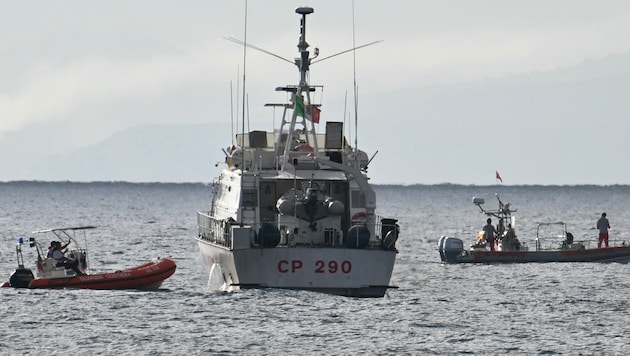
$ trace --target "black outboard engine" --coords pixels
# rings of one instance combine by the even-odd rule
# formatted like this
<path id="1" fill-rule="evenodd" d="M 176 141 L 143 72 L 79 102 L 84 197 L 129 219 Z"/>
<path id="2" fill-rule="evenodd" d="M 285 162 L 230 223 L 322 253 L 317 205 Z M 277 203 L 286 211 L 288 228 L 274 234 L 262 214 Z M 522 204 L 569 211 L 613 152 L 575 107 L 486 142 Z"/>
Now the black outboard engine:
<path id="1" fill-rule="evenodd" d="M 34 278 L 34 276 L 31 269 L 25 268 L 17 268 L 14 272 L 10 277 L 9 282 L 11 287 L 18 288 L 28 288 L 29 284 Z"/>
<path id="2" fill-rule="evenodd" d="M 453 263 L 458 262 L 458 256 L 460 256 L 464 250 L 463 245 L 463 241 L 460 239 L 452 237 L 442 236 L 438 243 L 438 248 L 441 258 L 442 262 Z"/>
<path id="3" fill-rule="evenodd" d="M 395 250 L 395 244 L 398 238 L 400 232 L 400 228 L 397 223 L 398 219 L 388 218 L 381 218 L 381 247 L 386 250 Z"/>
<path id="4" fill-rule="evenodd" d="M 18 288 L 28 288 L 29 283 L 34 279 L 34 275 L 30 269 L 24 267 L 21 245 L 23 244 L 24 240 L 21 236 L 17 243 L 16 250 L 18 262 L 18 267 L 10 277 L 9 283 L 11 287 Z"/>

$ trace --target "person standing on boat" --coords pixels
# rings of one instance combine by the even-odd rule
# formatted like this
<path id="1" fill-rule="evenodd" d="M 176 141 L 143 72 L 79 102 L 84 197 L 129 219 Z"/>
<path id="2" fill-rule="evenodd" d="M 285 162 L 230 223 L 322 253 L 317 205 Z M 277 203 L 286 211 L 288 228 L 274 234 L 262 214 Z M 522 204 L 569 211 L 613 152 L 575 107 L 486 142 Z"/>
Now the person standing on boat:
<path id="1" fill-rule="evenodd" d="M 66 268 L 72 269 L 77 275 L 82 275 L 85 274 L 81 272 L 78 267 L 78 260 L 72 260 L 66 257 L 65 256 L 65 252 L 62 250 L 68 245 L 62 246 L 59 241 L 53 241 L 52 248 L 53 246 L 52 254 L 52 258 L 54 258 L 58 267 L 62 266 Z"/>
<path id="2" fill-rule="evenodd" d="M 495 251 L 495 237 L 497 234 L 497 232 L 495 228 L 492 224 L 492 220 L 493 219 L 489 218 L 487 220 L 487 224 L 483 227 L 483 231 L 485 232 L 486 241 L 488 242 L 491 251 Z"/>
<path id="3" fill-rule="evenodd" d="M 605 217 L 607 216 L 605 212 L 601 214 L 601 218 L 597 221 L 597 228 L 599 231 L 598 249 L 599 247 L 600 249 L 603 241 L 605 243 L 605 247 L 608 248 L 609 246 L 609 237 L 608 230 L 610 227 L 608 219 Z"/>
<path id="4" fill-rule="evenodd" d="M 501 239 L 503 238 L 505 231 L 504 219 L 502 218 L 500 218 L 496 229 L 497 233 L 497 234 L 496 238 Z"/>

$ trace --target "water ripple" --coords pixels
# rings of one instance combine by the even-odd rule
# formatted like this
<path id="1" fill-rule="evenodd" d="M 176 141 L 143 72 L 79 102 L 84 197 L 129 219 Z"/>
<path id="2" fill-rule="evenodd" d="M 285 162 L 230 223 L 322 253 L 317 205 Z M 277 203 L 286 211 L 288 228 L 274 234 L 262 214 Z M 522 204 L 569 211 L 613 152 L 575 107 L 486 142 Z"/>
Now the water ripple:
<path id="1" fill-rule="evenodd" d="M 555 355 L 628 354 L 627 337 L 630 333 L 627 264 L 442 265 L 435 248 L 440 234 L 473 234 L 484 221 L 468 200 L 473 196 L 493 197 L 494 187 L 423 186 L 413 187 L 376 187 L 380 214 L 400 218 L 401 236 L 397 246 L 400 251 L 391 282 L 401 288 L 388 291 L 382 299 L 354 299 L 296 291 L 274 290 L 206 291 L 209 269 L 201 264 L 195 237 L 195 211 L 207 209 L 209 188 L 203 185 L 81 184 L 0 184 L 0 194 L 6 202 L 0 224 L 3 232 L 0 265 L 6 279 L 15 268 L 15 239 L 37 229 L 78 224 L 93 224 L 99 227 L 88 242 L 93 271 L 118 270 L 160 256 L 174 256 L 179 270 L 156 292 L 130 291 L 34 290 L 1 289 L 0 354 L 34 355 L 68 353 L 162 355 L 185 354 L 264 354 L 391 355 L 410 354 Z M 627 187 L 592 188 L 508 187 L 501 197 L 518 207 L 521 236 L 531 236 L 533 222 L 540 217 L 555 217 L 558 211 L 569 211 L 566 221 L 588 235 L 601 206 L 606 206 L 617 236 L 630 237 L 630 220 L 619 217 L 630 211 Z M 29 248 L 24 253 L 29 265 L 35 257 Z"/>

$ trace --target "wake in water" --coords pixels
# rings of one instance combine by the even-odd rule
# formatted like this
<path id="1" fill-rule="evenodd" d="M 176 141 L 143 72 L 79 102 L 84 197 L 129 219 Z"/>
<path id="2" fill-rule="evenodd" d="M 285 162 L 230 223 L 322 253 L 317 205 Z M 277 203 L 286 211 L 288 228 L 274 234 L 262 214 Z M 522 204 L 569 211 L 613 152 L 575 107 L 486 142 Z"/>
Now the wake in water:
<path id="1" fill-rule="evenodd" d="M 218 263 L 214 263 L 211 268 L 209 274 L 208 280 L 206 288 L 206 292 L 217 291 L 231 291 L 232 287 L 228 285 L 224 275 L 219 264 Z"/>

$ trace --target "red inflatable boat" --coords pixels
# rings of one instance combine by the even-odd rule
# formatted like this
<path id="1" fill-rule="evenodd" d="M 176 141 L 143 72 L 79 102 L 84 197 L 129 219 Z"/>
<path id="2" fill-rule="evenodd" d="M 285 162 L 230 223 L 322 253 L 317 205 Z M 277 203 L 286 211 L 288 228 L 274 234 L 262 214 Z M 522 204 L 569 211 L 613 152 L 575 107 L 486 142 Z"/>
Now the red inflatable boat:
<path id="1" fill-rule="evenodd" d="M 74 264 L 74 268 L 62 265 L 49 254 L 45 255 L 39 243 L 33 238 L 28 239 L 31 247 L 36 247 L 38 255 L 37 263 L 38 275 L 36 279 L 31 270 L 24 267 L 21 247 L 24 241 L 21 237 L 16 248 L 18 259 L 18 267 L 12 275 L 8 283 L 4 282 L 3 287 L 26 288 L 54 288 L 105 289 L 131 289 L 154 290 L 159 288 L 164 280 L 173 275 L 176 269 L 176 263 L 170 258 L 158 258 L 141 265 L 127 269 L 108 273 L 88 273 L 87 258 L 87 250 L 79 247 L 75 235 L 76 231 L 81 231 L 85 237 L 85 230 L 94 229 L 93 225 L 78 227 L 65 228 L 36 231 L 33 233 L 52 233 L 61 240 L 68 239 L 64 247 L 74 243 L 75 249 L 64 251 L 67 258 Z"/>

